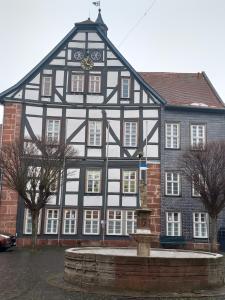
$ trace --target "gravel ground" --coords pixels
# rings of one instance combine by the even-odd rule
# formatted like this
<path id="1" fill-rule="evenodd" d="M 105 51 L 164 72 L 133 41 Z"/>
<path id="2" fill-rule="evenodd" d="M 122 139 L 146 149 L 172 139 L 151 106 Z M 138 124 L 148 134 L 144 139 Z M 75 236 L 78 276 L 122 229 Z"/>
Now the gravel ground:
<path id="1" fill-rule="evenodd" d="M 101 300 L 140 299 L 138 300 L 145 299 L 177 300 L 196 299 L 225 300 L 225 288 L 210 293 L 206 291 L 202 291 L 194 294 L 187 294 L 182 296 L 178 294 L 166 295 L 162 296 L 157 295 L 147 296 L 143 295 L 142 297 L 129 293 L 123 296 L 109 294 L 108 292 L 92 293 L 87 293 L 83 291 L 77 290 L 77 288 L 64 282 L 63 280 L 64 248 L 59 248 L 49 247 L 33 252 L 29 249 L 16 249 L 6 252 L 0 252 L 0 300 L 75 300 L 73 299 L 81 300 Z"/>

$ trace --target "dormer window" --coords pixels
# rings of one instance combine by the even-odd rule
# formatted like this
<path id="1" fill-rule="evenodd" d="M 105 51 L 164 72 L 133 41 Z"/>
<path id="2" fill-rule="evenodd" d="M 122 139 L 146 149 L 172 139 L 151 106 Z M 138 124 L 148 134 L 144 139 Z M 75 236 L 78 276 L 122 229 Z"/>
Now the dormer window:
<path id="1" fill-rule="evenodd" d="M 90 75 L 89 78 L 89 93 L 100 93 L 101 91 L 101 76 L 97 75 Z"/>
<path id="2" fill-rule="evenodd" d="M 121 98 L 130 98 L 130 78 L 122 78 L 121 81 Z"/>
<path id="3" fill-rule="evenodd" d="M 51 96 L 52 94 L 52 77 L 50 76 L 43 76 L 42 81 L 42 96 Z"/>
<path id="4" fill-rule="evenodd" d="M 77 93 L 81 93 L 84 92 L 84 75 L 80 74 L 72 74 L 71 79 L 71 92 Z"/>

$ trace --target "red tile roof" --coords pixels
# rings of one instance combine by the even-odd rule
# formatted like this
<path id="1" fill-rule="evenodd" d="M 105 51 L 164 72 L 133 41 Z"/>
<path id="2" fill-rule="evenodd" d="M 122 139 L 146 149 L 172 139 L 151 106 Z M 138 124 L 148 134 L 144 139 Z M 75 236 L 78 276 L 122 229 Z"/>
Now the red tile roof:
<path id="1" fill-rule="evenodd" d="M 217 93 L 209 80 L 204 72 L 200 73 L 175 73 L 153 72 L 139 72 L 143 79 L 164 98 L 169 105 L 194 106 L 206 107 L 215 108 L 224 108 L 224 104 Z"/>

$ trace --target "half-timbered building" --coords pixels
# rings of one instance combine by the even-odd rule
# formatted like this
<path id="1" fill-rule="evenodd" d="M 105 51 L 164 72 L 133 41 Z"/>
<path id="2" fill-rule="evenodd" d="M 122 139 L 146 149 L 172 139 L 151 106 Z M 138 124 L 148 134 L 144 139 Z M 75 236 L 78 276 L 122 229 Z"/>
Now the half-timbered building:
<path id="1" fill-rule="evenodd" d="M 174 76 L 162 73 L 138 73 L 126 60 L 107 37 L 107 29 L 100 12 L 95 22 L 88 20 L 76 24 L 68 34 L 31 72 L 15 85 L 0 95 L 1 102 L 4 106 L 4 116 L 2 134 L 2 144 L 18 139 L 34 142 L 39 136 L 47 141 L 70 144 L 75 150 L 77 155 L 72 159 L 66 159 L 64 174 L 45 209 L 41 211 L 39 223 L 39 240 L 45 243 L 55 243 L 60 241 L 68 244 L 78 242 L 99 243 L 99 242 L 124 244 L 129 241 L 129 234 L 135 230 L 135 210 L 139 205 L 139 189 L 138 185 L 140 154 L 144 155 L 141 159 L 147 163 L 147 176 L 148 206 L 153 209 L 152 218 L 152 231 L 157 234 L 180 235 L 185 234 L 188 238 L 193 237 L 189 218 L 191 213 L 197 221 L 205 213 L 199 202 L 195 212 L 193 208 L 193 196 L 185 185 L 185 193 L 181 193 L 181 179 L 176 165 L 178 157 L 190 140 L 193 142 L 206 136 L 207 129 L 212 137 L 224 137 L 224 106 L 207 78 L 205 74 L 179 75 Z M 31 217 L 15 193 L 3 187 L 0 205 L 0 229 L 17 233 L 20 243 L 28 243 L 31 232 Z M 184 207 L 188 213 L 183 220 L 186 227 L 182 232 L 181 219 Z M 192 209 L 188 210 L 189 204 Z"/>

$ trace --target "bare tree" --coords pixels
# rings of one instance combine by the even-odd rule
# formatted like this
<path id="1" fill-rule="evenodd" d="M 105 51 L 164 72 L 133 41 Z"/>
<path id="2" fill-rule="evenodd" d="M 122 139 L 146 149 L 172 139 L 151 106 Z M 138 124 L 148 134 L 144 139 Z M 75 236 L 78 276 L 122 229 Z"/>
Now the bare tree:
<path id="1" fill-rule="evenodd" d="M 32 247 L 36 249 L 37 242 L 38 220 L 40 211 L 48 202 L 53 194 L 54 191 L 63 171 L 66 158 L 70 157 L 74 157 L 75 153 L 70 147 L 63 145 L 59 145 L 54 142 L 50 142 L 46 143 L 38 138 L 35 143 L 27 142 L 21 143 L 19 140 L 2 146 L 0 150 L 0 167 L 3 172 L 3 185 L 17 192 L 20 200 L 24 201 L 24 206 L 30 211 L 32 222 Z"/>
<path id="2" fill-rule="evenodd" d="M 199 193 L 202 202 L 207 211 L 210 218 L 210 232 L 209 232 L 211 247 L 211 251 L 217 251 L 217 224 L 218 216 L 225 206 L 225 141 L 209 142 L 203 147 L 194 150 L 192 149 L 186 151 L 183 156 L 181 161 L 183 170 L 186 177 L 189 182 L 194 185 L 196 192 Z"/>

